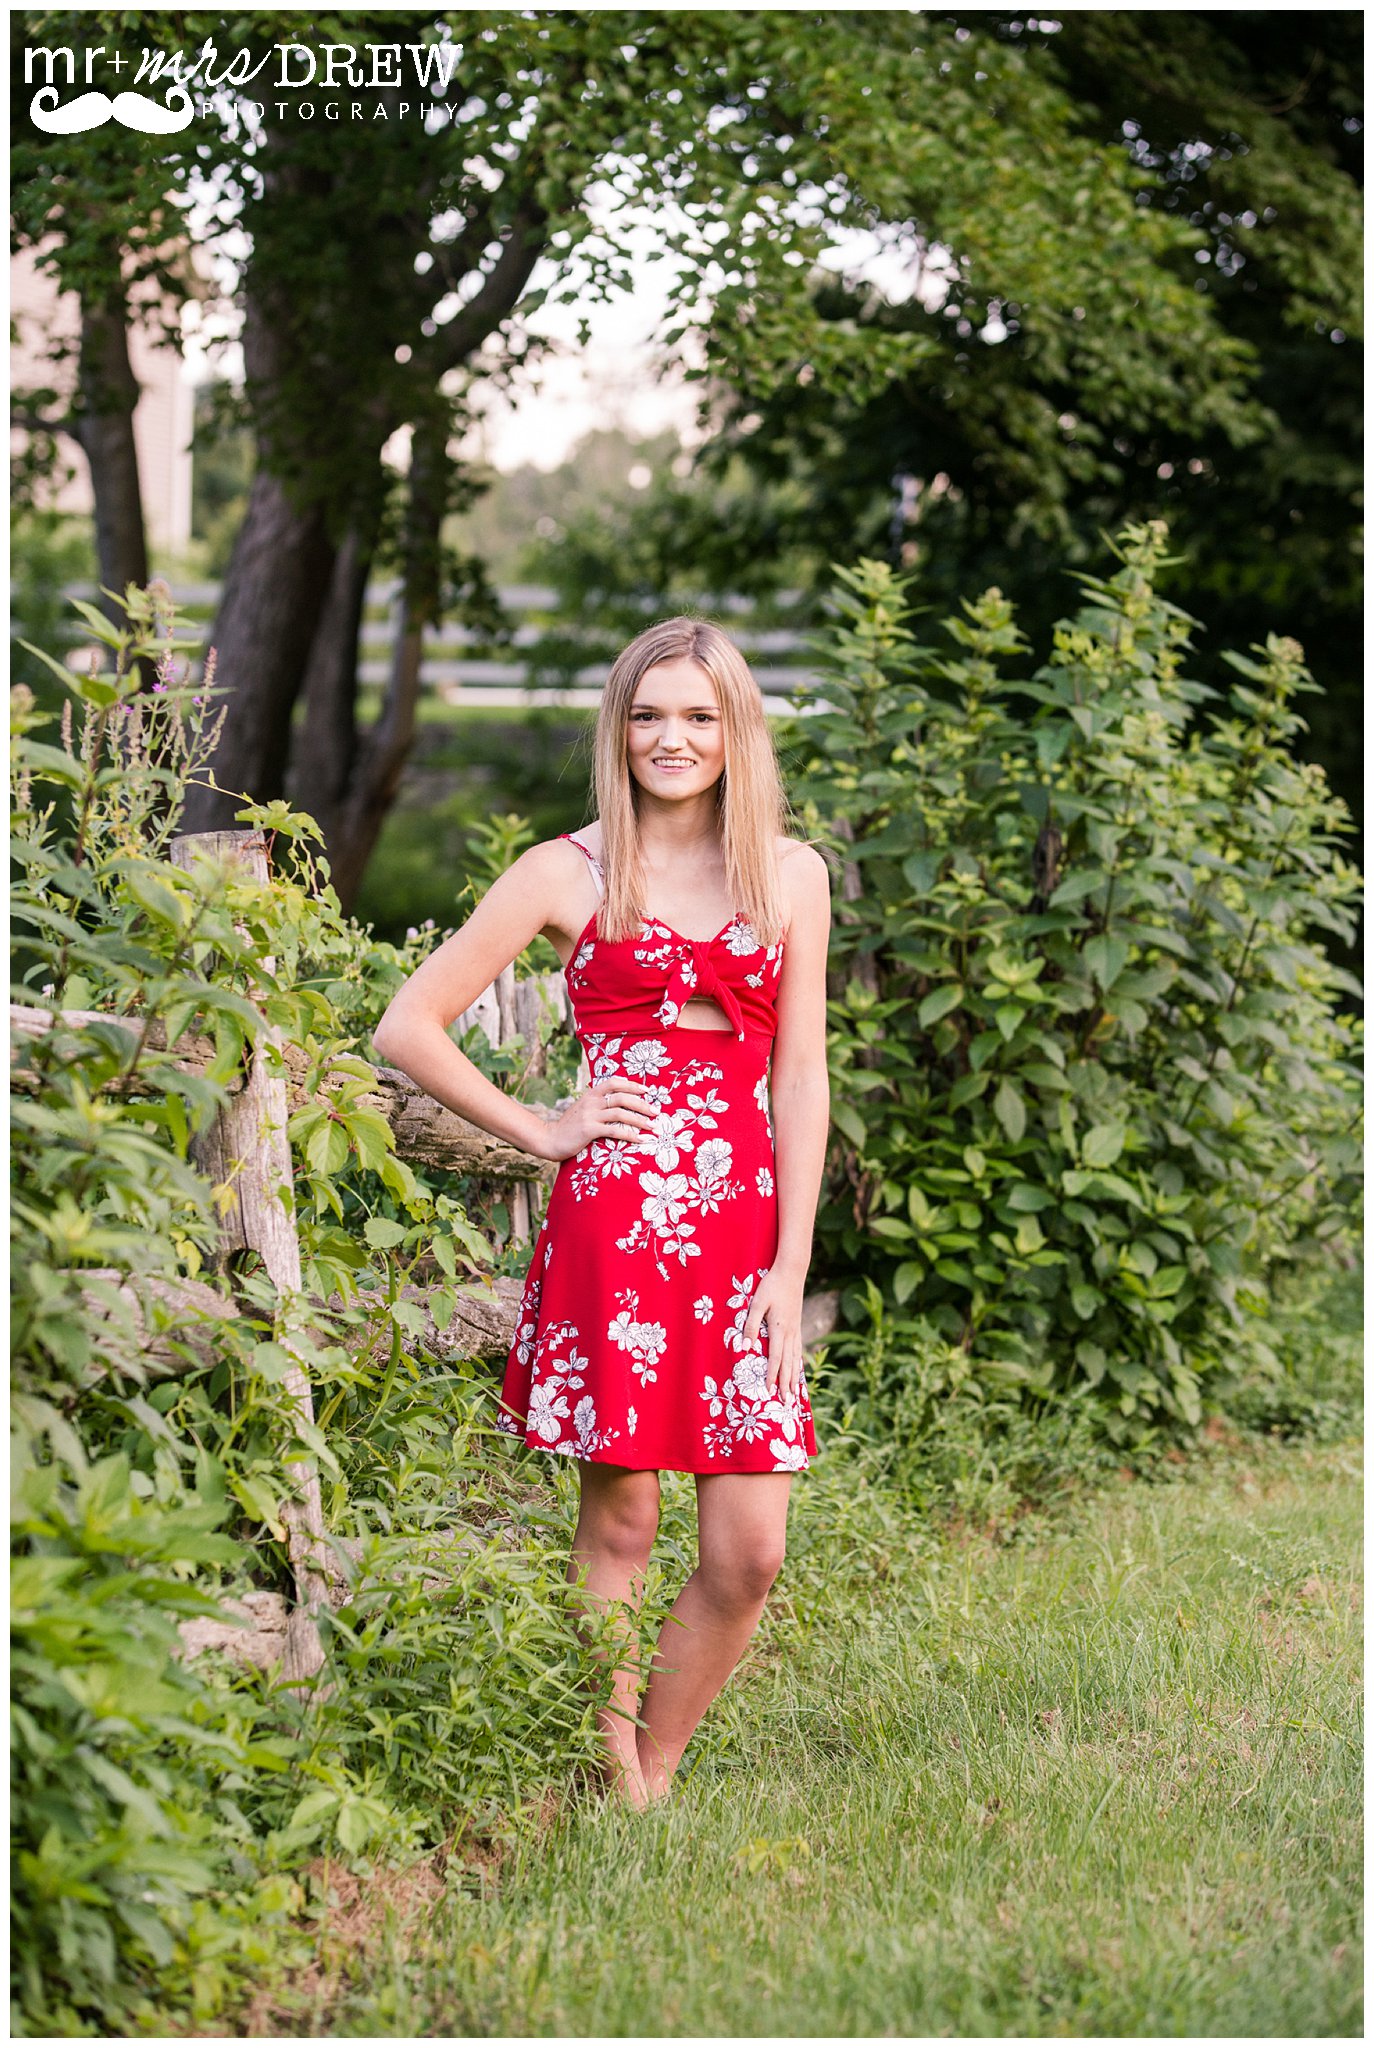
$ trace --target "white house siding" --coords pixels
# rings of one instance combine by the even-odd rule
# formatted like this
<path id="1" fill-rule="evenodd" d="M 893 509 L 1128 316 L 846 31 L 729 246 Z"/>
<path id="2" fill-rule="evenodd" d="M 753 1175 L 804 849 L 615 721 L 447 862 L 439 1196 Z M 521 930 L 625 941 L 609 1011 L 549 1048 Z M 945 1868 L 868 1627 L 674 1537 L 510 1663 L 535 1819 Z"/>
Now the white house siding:
<path id="1" fill-rule="evenodd" d="M 129 337 L 130 361 L 141 392 L 134 416 L 134 436 L 148 539 L 154 550 L 179 550 L 190 540 L 193 390 L 176 349 L 155 346 L 146 329 L 135 323 Z M 43 384 L 70 395 L 75 383 L 75 360 L 54 367 L 45 360 L 53 339 L 74 339 L 80 327 L 76 294 L 58 293 L 52 276 L 39 268 L 32 253 L 24 249 L 12 256 L 10 270 L 11 316 L 19 335 L 11 350 L 11 388 L 16 391 Z M 86 457 L 72 440 L 60 437 L 60 458 L 76 475 L 45 493 L 40 502 L 76 515 L 90 515 L 94 506 Z M 26 437 L 22 429 L 12 427 L 11 446 L 22 447 Z"/>

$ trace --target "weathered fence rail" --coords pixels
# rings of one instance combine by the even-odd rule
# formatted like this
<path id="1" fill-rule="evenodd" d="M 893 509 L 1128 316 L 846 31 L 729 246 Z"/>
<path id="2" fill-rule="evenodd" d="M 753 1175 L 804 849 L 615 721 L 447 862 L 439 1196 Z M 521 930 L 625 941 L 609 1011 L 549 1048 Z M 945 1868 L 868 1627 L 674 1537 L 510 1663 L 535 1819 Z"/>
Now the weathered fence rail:
<path id="1" fill-rule="evenodd" d="M 533 698 L 585 705 L 598 701 L 607 665 L 598 655 L 596 622 L 560 618 L 558 592 L 538 585 L 511 585 L 498 590 L 500 602 L 515 622 L 509 646 L 491 646 L 479 630 L 445 619 L 426 628 L 423 638 L 422 684 L 446 701 L 485 704 L 526 701 L 536 663 L 545 686 Z M 760 617 L 757 600 L 730 594 L 706 595 L 701 602 L 707 613 L 731 619 L 730 631 L 751 664 L 771 712 L 782 712 L 799 689 L 813 687 L 817 679 L 808 641 L 809 621 L 791 625 Z M 395 578 L 371 582 L 366 589 L 360 635 L 358 678 L 363 685 L 384 686 L 389 676 L 398 624 L 399 584 Z M 220 604 L 221 585 L 213 580 L 178 581 L 178 603 L 205 619 L 207 632 Z M 99 593 L 93 584 L 75 581 L 63 586 L 63 595 L 97 602 Z M 80 619 L 63 622 L 74 655 L 87 644 Z M 800 617 L 802 593 L 793 591 L 778 594 L 777 606 Z M 562 655 L 555 674 L 544 652 L 556 621 L 556 639 Z M 585 644 L 587 660 L 572 667 L 568 652 Z M 646 623 L 658 612 L 653 600 L 641 601 Z M 199 660 L 192 659 L 191 673 L 200 674 Z M 190 617 L 182 629 L 191 630 L 198 621 Z"/>
<path id="2" fill-rule="evenodd" d="M 264 1018 L 260 1039 L 213 1123 L 193 1141 L 195 1163 L 216 1187 L 231 1190 L 220 1226 L 220 1262 L 245 1249 L 259 1255 L 279 1294 L 277 1339 L 293 1362 L 285 1385 L 295 1417 L 313 1425 L 313 1399 L 307 1371 L 292 1343 L 324 1306 L 303 1296 L 300 1248 L 290 1194 L 293 1172 L 286 1126 L 292 1110 L 307 1100 L 308 1059 L 298 1048 L 281 1044 Z M 227 1603 L 230 1621 L 189 1621 L 181 1627 L 185 1655 L 216 1644 L 265 1668 L 280 1660 L 287 1683 L 311 1682 L 325 1661 L 316 1614 L 346 1597 L 358 1549 L 324 1527 L 318 1473 L 308 1459 L 286 1466 L 294 1493 L 282 1506 L 296 1600 L 260 1591 Z M 545 1191 L 557 1167 L 509 1145 L 439 1104 L 396 1070 L 376 1067 L 361 1099 L 386 1118 L 400 1158 L 505 1184 L 513 1234 L 523 1241 L 531 1229 L 530 1190 Z M 94 1312 L 129 1315 L 156 1372 L 173 1373 L 213 1350 L 216 1323 L 237 1313 L 223 1292 L 200 1281 L 135 1283 L 118 1273 L 91 1269 L 80 1275 L 86 1303 Z M 39 1038 L 61 1047 L 63 1034 L 95 1029 L 127 1040 L 128 1069 L 109 1085 L 132 1094 L 150 1092 L 133 1056 L 138 1046 L 167 1052 L 162 1027 L 139 1017 L 11 1005 L 11 1087 L 22 1089 L 39 1085 L 25 1052 Z M 438 1355 L 503 1358 L 514 1338 L 521 1283 L 506 1277 L 458 1287 L 454 1320 L 441 1332 L 429 1318 L 424 1340 Z M 495 1046 L 522 1035 L 527 1049 L 539 1046 L 538 1021 L 546 1009 L 556 1018 L 569 1016 L 562 973 L 517 981 L 510 967 L 458 1020 L 464 1029 L 475 1023 Z M 173 842 L 173 858 L 188 869 L 205 859 L 268 879 L 267 846 L 255 832 L 184 836 Z M 808 1351 L 835 1327 L 836 1295 L 809 1296 L 804 1306 L 802 1343 Z M 205 1072 L 216 1054 L 209 1037 L 181 1038 L 170 1056 L 180 1071 Z M 473 1541 L 472 1531 L 431 1531 L 435 1557 Z M 324 1096 L 346 1079 L 342 1073 L 322 1079 Z M 424 1289 L 406 1291 L 427 1312 Z"/>

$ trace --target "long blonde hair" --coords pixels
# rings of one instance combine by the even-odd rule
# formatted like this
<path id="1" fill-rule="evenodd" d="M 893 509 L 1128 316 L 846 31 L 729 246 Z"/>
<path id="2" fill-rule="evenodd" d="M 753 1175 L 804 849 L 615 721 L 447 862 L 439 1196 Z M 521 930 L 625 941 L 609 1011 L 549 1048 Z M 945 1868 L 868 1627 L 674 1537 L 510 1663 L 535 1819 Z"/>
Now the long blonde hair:
<path id="1" fill-rule="evenodd" d="M 687 659 L 697 664 L 714 684 L 722 718 L 725 764 L 715 787 L 717 820 L 733 906 L 745 915 L 762 945 L 775 944 L 784 934 L 787 920 L 774 843 L 793 823 L 759 686 L 742 654 L 721 628 L 707 620 L 684 615 L 655 624 L 637 636 L 615 659 L 603 690 L 594 737 L 593 788 L 601 829 L 605 895 L 598 909 L 598 929 L 609 941 L 624 940 L 644 919 L 644 880 L 640 857 L 638 788 L 627 766 L 628 720 L 638 683 L 648 669 L 664 660 Z"/>

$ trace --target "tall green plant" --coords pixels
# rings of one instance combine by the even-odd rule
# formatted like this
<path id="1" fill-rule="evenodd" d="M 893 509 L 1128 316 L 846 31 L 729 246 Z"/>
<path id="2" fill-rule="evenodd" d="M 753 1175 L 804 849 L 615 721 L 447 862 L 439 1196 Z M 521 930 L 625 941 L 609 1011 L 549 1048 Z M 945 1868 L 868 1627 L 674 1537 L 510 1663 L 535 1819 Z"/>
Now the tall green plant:
<path id="1" fill-rule="evenodd" d="M 169 858 L 184 786 L 201 772 L 215 717 L 212 662 L 200 688 L 181 676 L 170 592 L 127 592 L 127 628 L 77 607 L 107 664 L 77 675 L 36 646 L 28 650 L 64 692 L 61 719 L 39 712 L 27 687 L 13 693 L 13 906 L 21 944 L 15 1000 L 46 1013 L 46 1028 L 21 1035 L 12 1112 L 12 1835 L 15 2031 L 51 2034 L 150 2032 L 174 2014 L 209 2019 L 235 1979 L 261 1964 L 304 1894 L 289 1874 L 320 1849 L 347 1857 L 414 1851 L 513 1808 L 540 1767 L 592 1756 L 599 1663 L 561 1617 L 562 1565 L 541 1526 L 526 1543 L 508 1533 L 519 1481 L 474 1364 L 452 1341 L 458 1280 L 492 1256 L 453 1176 L 421 1178 L 395 1156 L 390 1128 L 365 1099 L 372 1071 L 357 1058 L 390 994 L 436 935 L 384 946 L 346 918 L 310 845 L 314 822 L 275 803 L 239 813 L 275 843 L 270 879 Z M 308 1097 L 289 1121 L 305 1300 L 281 1300 L 262 1272 L 215 1273 L 218 1194 L 195 1167 L 189 1140 L 223 1102 L 247 1048 L 264 1049 L 264 1019 L 303 1066 Z M 216 1659 L 180 1660 L 177 1621 L 218 1612 L 223 1595 L 284 1585 L 286 1465 L 316 1459 L 330 1533 L 353 1539 L 360 1559 L 345 1603 L 322 1620 L 332 1693 L 308 1703 Z M 288 1342 L 315 1389 L 313 1425 L 285 1397 Z M 202 1073 L 177 1065 L 191 1039 L 211 1054 Z M 476 1543 L 443 1536 L 458 1521 L 483 1531 Z M 143 657 L 158 680 L 140 693 L 133 665 Z"/>
<path id="2" fill-rule="evenodd" d="M 994 588 L 943 624 L 954 651 L 916 642 L 906 580 L 875 561 L 842 571 L 812 711 L 786 731 L 796 807 L 846 866 L 833 935 L 830 1051 L 837 1147 L 817 1222 L 820 1257 L 862 1319 L 865 1275 L 914 1322 L 973 1355 L 980 1372 L 1052 1394 L 1082 1380 L 1099 1389 L 1121 1436 L 1153 1423 L 1197 1425 L 1208 1385 L 1221 1389 L 1272 1265 L 1341 1235 L 1357 1198 L 1359 1107 L 1357 985 L 1324 955 L 1322 932 L 1351 936 L 1359 878 L 1339 848 L 1349 817 L 1316 768 L 1290 758 L 1298 695 L 1315 687 L 1292 640 L 1225 656 L 1240 678 L 1229 703 L 1199 726 L 1198 709 L 1218 693 L 1187 678 L 1190 617 L 1159 593 L 1167 530 L 1128 525 L 1111 548 L 1120 566 L 1108 580 L 1083 575 L 1084 605 L 1055 629 L 1049 660 L 1017 678 L 1028 651 L 1009 604 Z M 889 1411 L 912 1343 L 889 1346 Z"/>

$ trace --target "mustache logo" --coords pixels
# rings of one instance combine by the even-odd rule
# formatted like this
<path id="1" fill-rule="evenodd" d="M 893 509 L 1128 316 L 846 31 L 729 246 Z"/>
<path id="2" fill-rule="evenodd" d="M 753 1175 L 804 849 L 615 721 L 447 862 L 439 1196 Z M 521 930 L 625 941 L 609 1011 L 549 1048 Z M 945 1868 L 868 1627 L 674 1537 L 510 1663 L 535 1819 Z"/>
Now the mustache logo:
<path id="1" fill-rule="evenodd" d="M 171 134 L 186 128 L 194 117 L 194 104 L 184 87 L 173 84 L 167 88 L 166 105 L 132 91 L 122 91 L 112 99 L 98 89 L 86 93 L 66 105 L 59 105 L 56 86 L 49 85 L 35 94 L 30 105 L 30 116 L 37 127 L 50 134 L 77 134 L 105 124 L 112 118 L 130 129 L 149 134 Z"/>

